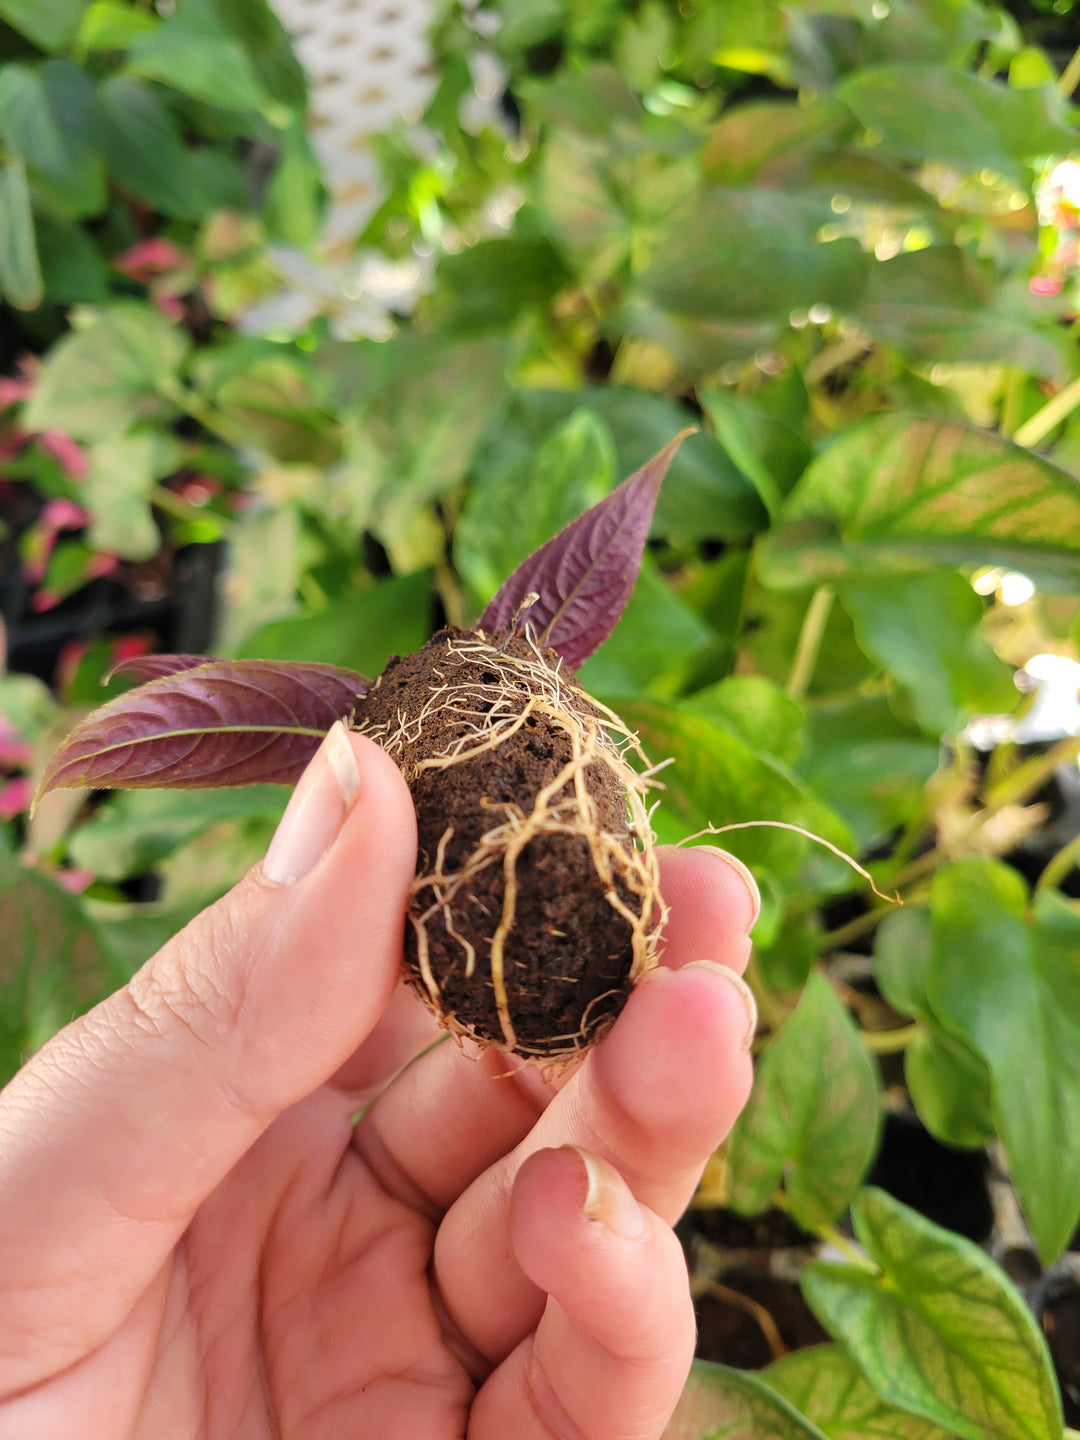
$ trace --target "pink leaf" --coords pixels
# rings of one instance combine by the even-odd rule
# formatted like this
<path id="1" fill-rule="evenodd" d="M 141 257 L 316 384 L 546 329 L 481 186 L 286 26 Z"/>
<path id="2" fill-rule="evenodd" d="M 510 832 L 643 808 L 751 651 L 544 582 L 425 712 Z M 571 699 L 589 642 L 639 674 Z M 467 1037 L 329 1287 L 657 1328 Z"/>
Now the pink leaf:
<path id="1" fill-rule="evenodd" d="M 33 793 L 32 781 L 28 777 L 22 776 L 9 781 L 0 788 L 0 819 L 9 820 L 30 809 Z"/>
<path id="2" fill-rule="evenodd" d="M 659 489 L 670 462 L 685 437 L 695 432 L 690 426 L 611 493 L 524 560 L 494 596 L 478 622 L 479 628 L 490 634 L 509 624 L 531 592 L 540 597 L 522 617 L 542 642 L 560 654 L 571 667 L 578 668 L 610 634 L 622 614 L 637 579 Z"/>
<path id="3" fill-rule="evenodd" d="M 186 256 L 169 240 L 156 236 L 136 243 L 112 260 L 113 268 L 133 279 L 145 283 L 155 276 L 180 267 L 186 263 Z"/>
<path id="4" fill-rule="evenodd" d="M 328 729 L 339 718 L 349 717 L 368 682 L 352 672 L 323 664 L 250 660 L 211 660 L 201 665 L 156 679 L 102 706 L 74 729 L 51 759 L 37 793 L 60 787 L 205 788 L 257 783 L 294 783 Z"/>
<path id="5" fill-rule="evenodd" d="M 124 656 L 114 665 L 105 678 L 105 683 L 119 675 L 145 682 L 180 673 L 204 665 L 214 663 L 214 657 L 189 654 L 157 654 L 151 655 Z"/>
<path id="6" fill-rule="evenodd" d="M 75 480 L 84 480 L 89 470 L 89 462 L 83 448 L 65 432 L 51 430 L 42 432 L 39 437 L 39 443 L 55 458 L 70 477 Z"/>

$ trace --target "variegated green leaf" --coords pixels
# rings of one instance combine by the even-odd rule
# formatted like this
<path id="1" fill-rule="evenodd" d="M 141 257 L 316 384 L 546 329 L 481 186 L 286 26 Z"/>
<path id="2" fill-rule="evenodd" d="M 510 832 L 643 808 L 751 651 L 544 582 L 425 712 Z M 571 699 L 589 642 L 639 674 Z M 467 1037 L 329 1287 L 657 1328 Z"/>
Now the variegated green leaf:
<path id="1" fill-rule="evenodd" d="M 838 1346 L 820 1345 L 794 1352 L 773 1363 L 763 1373 L 762 1378 L 831 1440 L 949 1440 L 953 1433 L 930 1421 L 892 1406 L 879 1397 L 849 1355 Z"/>
<path id="2" fill-rule="evenodd" d="M 825 1440 L 823 1433 L 803 1417 L 787 1402 L 755 1376 L 709 1362 L 696 1361 L 676 1410 L 661 1440 Z"/>

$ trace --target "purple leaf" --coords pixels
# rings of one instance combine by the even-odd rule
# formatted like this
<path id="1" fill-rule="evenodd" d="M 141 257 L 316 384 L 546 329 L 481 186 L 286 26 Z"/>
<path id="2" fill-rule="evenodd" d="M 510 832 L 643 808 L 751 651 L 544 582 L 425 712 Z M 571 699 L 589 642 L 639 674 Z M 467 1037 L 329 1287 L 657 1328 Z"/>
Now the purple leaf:
<path id="1" fill-rule="evenodd" d="M 478 621 L 478 628 L 490 634 L 511 623 L 530 592 L 540 597 L 522 616 L 541 641 L 559 653 L 572 668 L 578 668 L 611 633 L 622 614 L 637 579 L 659 489 L 672 458 L 683 440 L 695 430 L 693 426 L 684 430 L 627 480 L 523 561 L 495 595 Z"/>
<path id="2" fill-rule="evenodd" d="M 214 657 L 185 654 L 159 654 L 134 657 L 123 660 L 116 664 L 105 678 L 106 684 L 117 675 L 143 681 L 150 681 L 192 669 L 212 662 Z"/>
<path id="3" fill-rule="evenodd" d="M 348 717 L 369 683 L 354 672 L 323 664 L 253 660 L 211 660 L 192 668 L 155 679 L 109 702 L 91 714 L 67 737 L 47 766 L 38 794 L 57 787 L 204 788 L 268 782 L 291 783 L 298 778 L 328 729 L 339 718 Z"/>

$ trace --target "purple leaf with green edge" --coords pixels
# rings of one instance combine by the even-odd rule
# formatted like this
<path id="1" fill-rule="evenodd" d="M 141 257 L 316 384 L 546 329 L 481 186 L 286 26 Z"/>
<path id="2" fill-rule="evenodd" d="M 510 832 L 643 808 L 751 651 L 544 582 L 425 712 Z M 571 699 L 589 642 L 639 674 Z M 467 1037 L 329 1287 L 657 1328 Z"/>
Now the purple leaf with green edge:
<path id="1" fill-rule="evenodd" d="M 196 668 L 214 662 L 214 657 L 188 654 L 159 654 L 134 657 L 120 661 L 110 670 L 102 683 L 107 683 L 117 676 L 129 678 L 144 682 L 158 679 Z"/>
<path id="2" fill-rule="evenodd" d="M 115 788 L 204 788 L 259 783 L 294 783 L 330 727 L 338 718 L 348 718 L 369 683 L 354 672 L 323 664 L 250 660 L 213 660 L 196 667 L 155 679 L 107 703 L 84 720 L 62 744 L 46 769 L 38 793 L 61 787 Z"/>
<path id="3" fill-rule="evenodd" d="M 477 627 L 490 634 L 511 623 L 530 593 L 539 596 L 523 617 L 544 645 L 550 646 L 576 670 L 611 633 L 621 616 L 636 582 L 660 486 L 675 452 L 695 427 L 688 427 L 628 479 L 526 559 L 503 584 L 481 616 Z"/>

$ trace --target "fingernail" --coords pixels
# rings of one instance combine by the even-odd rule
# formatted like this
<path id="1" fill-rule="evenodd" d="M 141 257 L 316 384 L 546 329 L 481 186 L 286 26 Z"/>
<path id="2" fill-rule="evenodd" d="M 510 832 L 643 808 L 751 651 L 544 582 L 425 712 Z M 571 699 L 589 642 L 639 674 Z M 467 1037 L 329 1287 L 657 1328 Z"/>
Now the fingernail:
<path id="1" fill-rule="evenodd" d="M 360 777 L 354 753 L 343 722 L 337 721 L 329 731 L 298 782 L 275 833 L 262 864 L 263 877 L 272 884 L 290 885 L 308 874 L 335 839 L 360 792 Z"/>
<path id="2" fill-rule="evenodd" d="M 747 935 L 753 929 L 760 915 L 761 909 L 761 895 L 755 879 L 748 867 L 738 858 L 720 847 L 712 845 L 701 845 L 694 848 L 707 851 L 721 859 L 737 873 L 743 881 L 750 896 L 752 918 L 746 928 Z"/>
<path id="3" fill-rule="evenodd" d="M 757 1004 L 753 993 L 746 981 L 734 971 L 725 966 L 709 960 L 699 960 L 682 967 L 684 971 L 697 968 L 706 969 L 720 976 L 736 990 L 744 1006 L 746 1014 L 746 1027 L 742 1040 L 743 1049 L 750 1050 L 757 1031 L 758 1019 Z"/>
<path id="4" fill-rule="evenodd" d="M 640 1238 L 645 1232 L 645 1218 L 641 1208 L 626 1184 L 615 1168 L 606 1161 L 576 1146 L 566 1145 L 563 1149 L 576 1155 L 584 1169 L 587 1182 L 587 1190 L 581 1211 L 587 1218 L 597 1221 L 618 1236 L 631 1240 Z"/>

